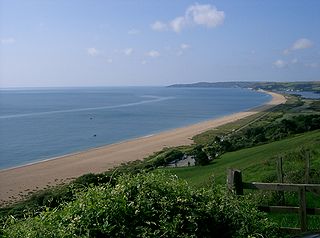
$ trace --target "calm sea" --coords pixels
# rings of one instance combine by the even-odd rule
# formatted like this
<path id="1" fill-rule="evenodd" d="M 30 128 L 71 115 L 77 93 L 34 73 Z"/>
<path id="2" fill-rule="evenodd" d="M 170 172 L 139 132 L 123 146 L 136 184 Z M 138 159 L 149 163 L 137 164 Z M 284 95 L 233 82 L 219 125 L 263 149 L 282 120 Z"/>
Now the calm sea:
<path id="1" fill-rule="evenodd" d="M 121 87 L 117 88 L 81 88 L 22 90 L 0 90 L 0 169 L 7 168 L 26 164 L 66 154 L 151 134 L 174 128 L 180 127 L 241 111 L 261 105 L 271 99 L 269 95 L 244 89 L 188 88 L 141 87 Z"/>
<path id="2" fill-rule="evenodd" d="M 307 91 L 302 91 L 300 92 L 293 92 L 290 94 L 296 94 L 302 96 L 303 98 L 312 99 L 320 99 L 320 93 L 318 93 Z"/>

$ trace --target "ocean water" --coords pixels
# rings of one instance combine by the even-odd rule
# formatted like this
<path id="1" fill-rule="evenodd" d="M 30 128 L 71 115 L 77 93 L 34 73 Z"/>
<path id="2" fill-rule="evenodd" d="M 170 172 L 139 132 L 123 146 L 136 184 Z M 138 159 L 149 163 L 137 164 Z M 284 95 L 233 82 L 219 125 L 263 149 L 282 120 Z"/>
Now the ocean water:
<path id="1" fill-rule="evenodd" d="M 170 129 L 184 126 L 256 107 L 270 100 L 270 96 L 266 94 L 249 90 L 236 88 L 177 88 L 155 87 L 117 87 L 113 88 L 72 88 L 56 89 L 0 90 L 0 169 L 14 167 L 96 147 L 156 133 Z"/>
<path id="2" fill-rule="evenodd" d="M 318 93 L 307 91 L 301 91 L 299 92 L 294 92 L 291 94 L 296 94 L 302 96 L 303 98 L 312 99 L 320 99 L 320 93 Z"/>

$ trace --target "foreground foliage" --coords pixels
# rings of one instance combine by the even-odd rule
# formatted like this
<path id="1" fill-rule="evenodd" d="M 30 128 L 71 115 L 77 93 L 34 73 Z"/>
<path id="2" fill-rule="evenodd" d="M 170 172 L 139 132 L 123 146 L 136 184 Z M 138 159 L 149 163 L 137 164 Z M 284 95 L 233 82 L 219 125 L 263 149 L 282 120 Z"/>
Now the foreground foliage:
<path id="1" fill-rule="evenodd" d="M 244 198 L 237 198 L 227 193 L 224 189 L 216 188 L 197 190 L 193 189 L 185 182 L 165 173 L 144 173 L 133 176 L 129 175 L 119 176 L 115 185 L 107 184 L 103 186 L 94 186 L 83 192 L 78 193 L 76 200 L 65 204 L 57 208 L 44 211 L 34 217 L 29 217 L 18 221 L 14 217 L 8 218 L 3 231 L 3 237 L 246 237 L 253 235 L 268 237 L 278 237 L 274 224 L 267 220 L 262 213 L 258 212 L 250 202 Z"/>
<path id="2" fill-rule="evenodd" d="M 221 158 L 214 161 L 207 166 L 197 167 L 173 168 L 162 169 L 168 172 L 175 174 L 180 178 L 185 179 L 191 185 L 197 187 L 203 187 L 210 186 L 212 174 L 214 175 L 215 181 L 220 184 L 226 183 L 226 170 L 229 168 L 236 168 L 242 171 L 243 181 L 248 182 L 278 182 L 277 169 L 277 162 L 280 156 L 283 162 L 283 175 L 285 183 L 306 183 L 306 174 L 305 170 L 306 162 L 306 158 L 310 158 L 310 169 L 308 175 L 308 183 L 313 183 L 320 184 L 320 130 L 309 132 L 293 136 L 289 138 L 271 143 L 224 154 Z M 268 191 L 262 192 L 254 192 L 246 189 L 246 192 L 252 192 L 257 205 L 273 206 L 280 205 L 279 193 L 274 192 L 272 193 Z M 299 222 L 297 214 L 272 214 L 269 218 L 280 226 L 287 227 L 299 227 Z M 320 198 L 319 194 L 307 193 L 307 204 L 308 208 L 320 208 Z M 285 205 L 292 206 L 299 206 L 298 193 L 285 192 Z M 320 230 L 320 216 L 308 216 L 308 228 L 313 229 Z"/>
<path id="3" fill-rule="evenodd" d="M 0 209 L 0 226 L 4 228 L 0 232 L 0 236 L 18 237 L 98 237 L 121 236 L 155 237 L 162 236 L 167 237 L 180 235 L 185 237 L 212 236 L 222 237 L 224 233 L 219 230 L 221 226 L 229 229 L 224 237 L 247 237 L 247 234 L 254 234 L 250 237 L 274 237 L 273 227 L 269 229 L 270 222 L 262 222 L 259 214 L 258 219 L 254 215 L 251 221 L 236 215 L 242 212 L 242 216 L 247 216 L 246 208 L 251 211 L 251 205 L 246 201 L 231 200 L 234 197 L 222 198 L 225 194 L 222 190 L 218 189 L 211 190 L 212 182 L 210 178 L 214 175 L 216 183 L 225 184 L 225 170 L 231 167 L 243 169 L 246 181 L 263 181 L 270 182 L 276 179 L 275 172 L 276 157 L 283 156 L 290 172 L 285 178 L 287 182 L 296 182 L 303 177 L 300 171 L 304 164 L 301 159 L 292 160 L 292 156 L 303 147 L 315 152 L 311 157 L 311 165 L 310 178 L 313 182 L 318 183 L 319 173 L 319 130 L 298 135 L 294 134 L 319 128 L 319 114 L 315 114 L 319 101 L 313 100 L 306 104 L 298 98 L 291 96 L 286 104 L 278 106 L 270 112 L 266 112 L 223 126 L 217 130 L 205 132 L 194 138 L 197 143 L 193 146 L 174 148 L 167 148 L 158 152 L 142 161 L 134 161 L 102 174 L 88 174 L 80 177 L 71 183 L 36 192 L 25 200 Z M 168 204 L 160 206 L 153 202 L 148 205 L 149 213 L 142 203 L 134 198 L 128 197 L 116 189 L 122 183 L 129 191 L 133 189 L 131 180 L 138 179 L 134 176 L 142 171 L 151 171 L 181 158 L 186 155 L 207 159 L 202 152 L 215 159 L 206 166 L 169 169 L 169 171 L 188 181 L 192 185 L 198 187 L 205 187 L 206 191 L 193 190 L 181 182 L 171 177 L 167 180 L 163 178 L 152 177 L 157 180 L 154 187 L 168 186 L 175 181 L 180 183 L 176 188 L 183 188 L 182 196 L 188 197 L 184 205 L 189 204 L 190 209 L 182 208 L 172 195 L 170 199 L 163 195 Z M 205 199 L 207 195 L 209 208 L 213 204 L 219 206 L 220 202 L 227 203 L 225 212 L 220 216 L 212 216 L 214 212 L 221 213 L 218 208 L 203 212 Z M 200 213 L 212 220 L 218 227 L 214 226 L 209 222 L 206 227 L 200 222 Z M 132 207 L 126 203 L 132 203 L 142 211 L 143 217 L 133 214 Z M 177 216 L 172 215 L 170 219 L 162 219 L 159 215 L 168 210 Z M 252 148 L 224 154 L 226 152 L 248 147 Z M 80 210 L 80 200 L 86 205 L 86 209 Z M 151 197 L 155 200 L 161 201 L 161 195 Z M 109 203 L 114 205 L 114 210 L 107 209 Z M 158 216 L 162 223 L 150 219 Z M 76 214 L 76 210 L 82 216 L 79 222 Z M 115 233 L 110 232 L 111 226 L 119 232 Z M 192 196 L 199 198 L 198 203 L 191 199 Z M 191 214 L 190 220 L 184 217 L 185 214 Z M 135 233 L 144 229 L 151 232 Z M 161 213 L 157 211 L 161 208 L 165 210 Z M 173 233 L 163 231 L 173 229 Z M 100 227 L 109 227 L 106 231 Z M 118 216 L 108 215 L 113 212 Z M 254 223 L 257 228 L 250 228 Z M 284 226 L 288 226 L 288 222 L 284 222 Z M 144 176 L 138 175 L 140 180 Z M 173 219 L 177 223 L 170 223 Z M 145 200 L 150 199 L 144 195 Z M 268 203 L 274 201 L 273 197 Z M 121 201 L 121 196 L 126 196 Z M 124 209 L 116 210 L 116 207 Z M 97 205 L 91 209 L 87 208 Z M 197 211 L 196 206 L 200 207 Z M 156 215 L 152 216 L 153 211 Z"/>

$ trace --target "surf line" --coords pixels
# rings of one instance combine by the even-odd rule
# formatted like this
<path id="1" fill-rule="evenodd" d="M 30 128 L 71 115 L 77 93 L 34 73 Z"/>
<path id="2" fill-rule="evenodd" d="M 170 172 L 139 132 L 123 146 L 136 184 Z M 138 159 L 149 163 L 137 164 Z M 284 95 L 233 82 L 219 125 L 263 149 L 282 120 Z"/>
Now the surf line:
<path id="1" fill-rule="evenodd" d="M 63 113 L 80 112 L 98 110 L 110 109 L 114 109 L 128 107 L 146 104 L 164 101 L 173 99 L 176 97 L 168 97 L 148 96 L 141 96 L 147 98 L 153 98 L 150 100 L 144 100 L 137 102 L 122 104 L 110 106 L 93 107 L 87 108 L 70 109 L 64 110 L 60 110 L 41 112 L 33 113 L 17 114 L 0 116 L 0 119 L 6 119 L 17 118 L 33 116 L 38 116 L 56 114 Z"/>

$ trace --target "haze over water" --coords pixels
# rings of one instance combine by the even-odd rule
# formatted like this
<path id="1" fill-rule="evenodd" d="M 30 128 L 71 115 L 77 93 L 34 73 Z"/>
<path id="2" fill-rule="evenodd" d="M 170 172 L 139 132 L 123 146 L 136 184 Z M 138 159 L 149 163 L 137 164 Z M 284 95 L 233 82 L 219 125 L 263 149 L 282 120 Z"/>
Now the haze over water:
<path id="1" fill-rule="evenodd" d="M 243 89 L 229 89 L 199 88 L 195 89 L 154 87 L 120 87 L 118 88 L 81 88 L 22 90 L 0 90 L 0 168 L 9 168 L 83 150 L 151 134 L 174 128 L 180 127 L 241 111 L 258 106 L 270 100 L 270 95 Z"/>

